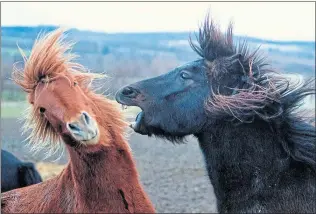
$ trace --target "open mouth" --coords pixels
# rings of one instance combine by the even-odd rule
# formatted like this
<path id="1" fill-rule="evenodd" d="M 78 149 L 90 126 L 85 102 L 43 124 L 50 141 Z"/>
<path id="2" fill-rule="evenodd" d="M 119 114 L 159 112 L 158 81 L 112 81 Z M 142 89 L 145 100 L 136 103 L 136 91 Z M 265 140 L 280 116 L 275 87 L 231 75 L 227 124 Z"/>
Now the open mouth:
<path id="1" fill-rule="evenodd" d="M 98 136 L 98 131 L 96 131 L 96 134 L 92 137 L 90 139 L 84 140 L 80 140 L 84 142 L 90 141 L 94 139 Z"/>
<path id="2" fill-rule="evenodd" d="M 142 111 L 137 114 L 137 115 L 134 122 L 131 122 L 129 126 L 136 132 L 140 134 L 147 135 L 148 133 L 148 132 L 144 124 L 144 117 L 145 115 L 143 111 Z M 120 103 L 122 107 L 122 111 L 128 109 L 128 106 L 134 106 L 138 107 L 140 106 L 134 105 L 129 105 L 122 101 L 123 100 L 117 99 L 116 99 L 118 103 Z"/>
<path id="3" fill-rule="evenodd" d="M 138 113 L 135 119 L 135 121 L 130 124 L 130 127 L 134 129 L 135 130 L 140 130 L 143 118 L 144 113 L 142 112 L 144 111 L 142 111 Z"/>

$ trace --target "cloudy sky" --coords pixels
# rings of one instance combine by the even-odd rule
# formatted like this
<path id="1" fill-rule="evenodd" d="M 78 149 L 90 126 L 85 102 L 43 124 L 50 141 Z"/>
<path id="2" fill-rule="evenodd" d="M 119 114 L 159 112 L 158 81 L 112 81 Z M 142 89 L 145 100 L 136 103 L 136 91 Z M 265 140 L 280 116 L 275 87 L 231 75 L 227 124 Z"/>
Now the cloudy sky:
<path id="1" fill-rule="evenodd" d="M 195 31 L 209 9 L 218 24 L 219 22 L 224 28 L 231 19 L 235 24 L 235 34 L 251 36 L 276 40 L 315 40 L 315 3 L 311 2 L 307 3 L 291 2 L 233 2 L 212 3 L 174 2 L 127 2 L 129 3 L 110 2 L 13 2 L 1 3 L 1 23 L 3 26 L 16 25 L 57 25 L 97 31 L 112 32 L 156 32 L 167 31 L 171 32 L 182 31 Z"/>

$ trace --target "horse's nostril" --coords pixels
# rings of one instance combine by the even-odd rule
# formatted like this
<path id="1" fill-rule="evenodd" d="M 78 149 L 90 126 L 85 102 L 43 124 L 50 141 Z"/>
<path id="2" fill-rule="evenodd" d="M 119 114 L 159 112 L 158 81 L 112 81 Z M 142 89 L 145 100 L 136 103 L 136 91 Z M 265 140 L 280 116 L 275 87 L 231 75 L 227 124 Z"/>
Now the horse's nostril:
<path id="1" fill-rule="evenodd" d="M 68 128 L 72 131 L 78 131 L 76 132 L 80 131 L 80 128 L 77 126 L 73 124 L 69 123 L 68 126 Z"/>
<path id="2" fill-rule="evenodd" d="M 90 119 L 89 115 L 85 112 L 82 113 L 84 119 L 87 125 L 88 124 L 90 123 Z"/>
<path id="3" fill-rule="evenodd" d="M 71 124 L 68 125 L 70 129 L 75 129 L 75 126 Z"/>
<path id="4" fill-rule="evenodd" d="M 131 87 L 126 87 L 122 90 L 122 94 L 126 96 L 130 96 L 134 94 L 135 92 L 135 90 Z"/>

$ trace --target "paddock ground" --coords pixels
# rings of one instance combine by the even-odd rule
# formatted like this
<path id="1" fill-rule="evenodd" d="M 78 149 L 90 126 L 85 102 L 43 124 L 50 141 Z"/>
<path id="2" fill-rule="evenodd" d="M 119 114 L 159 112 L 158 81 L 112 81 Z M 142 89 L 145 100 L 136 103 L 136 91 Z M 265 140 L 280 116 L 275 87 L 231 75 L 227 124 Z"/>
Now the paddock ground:
<path id="1" fill-rule="evenodd" d="M 155 206 L 157 212 L 174 213 L 191 213 L 193 212 L 198 213 L 202 212 L 212 213 L 216 212 L 216 200 L 204 166 L 203 158 L 197 142 L 194 138 L 188 138 L 187 143 L 182 145 L 174 145 L 170 142 L 159 139 L 139 135 L 131 132 L 129 137 L 129 141 L 137 166 L 141 181 L 145 189 Z M 6 149 L 25 161 L 30 161 L 34 162 L 45 180 L 59 173 L 67 162 L 68 158 L 65 153 L 58 161 L 52 162 L 52 159 L 43 159 L 43 155 L 38 155 L 32 154 L 22 141 L 26 138 L 20 135 L 20 128 L 22 124 L 15 118 L 9 115 L 16 115 L 13 108 L 11 111 L 6 113 L 6 117 L 2 117 L 1 122 L 1 138 L 2 148 Z"/>

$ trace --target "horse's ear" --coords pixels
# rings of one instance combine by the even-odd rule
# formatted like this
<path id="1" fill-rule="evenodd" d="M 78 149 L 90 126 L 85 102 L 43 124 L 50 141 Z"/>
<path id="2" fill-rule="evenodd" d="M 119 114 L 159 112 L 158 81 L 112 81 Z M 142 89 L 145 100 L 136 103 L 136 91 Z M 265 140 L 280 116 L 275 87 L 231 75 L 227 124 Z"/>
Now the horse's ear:
<path id="1" fill-rule="evenodd" d="M 92 76 L 86 75 L 80 75 L 76 76 L 76 81 L 78 85 L 82 88 L 89 88 L 92 82 L 93 78 Z"/>
<path id="2" fill-rule="evenodd" d="M 88 88 L 92 85 L 92 81 L 96 79 L 101 79 L 106 77 L 108 76 L 104 74 L 94 73 L 82 73 L 80 74 L 75 76 L 75 80 L 76 80 L 78 85 L 82 88 Z"/>

